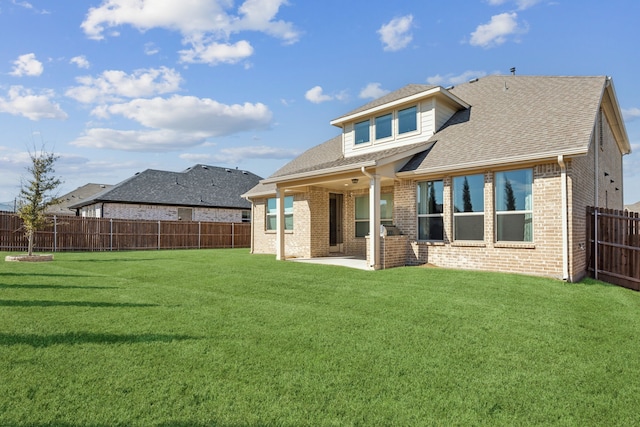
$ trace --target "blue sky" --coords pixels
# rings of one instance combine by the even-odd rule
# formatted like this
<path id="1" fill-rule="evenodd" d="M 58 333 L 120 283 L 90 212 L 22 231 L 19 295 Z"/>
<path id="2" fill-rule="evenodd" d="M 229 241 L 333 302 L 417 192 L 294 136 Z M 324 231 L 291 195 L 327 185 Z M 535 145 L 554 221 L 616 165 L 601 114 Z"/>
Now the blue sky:
<path id="1" fill-rule="evenodd" d="M 91 0 L 0 0 L 0 179 L 0 203 L 15 199 L 29 163 L 29 152 L 42 146 L 59 156 L 55 172 L 63 181 L 61 195 L 87 183 L 115 184 L 146 168 L 179 171 L 198 163 L 240 168 L 266 177 L 301 152 L 340 133 L 329 121 L 379 96 L 410 83 L 450 85 L 491 74 L 507 74 L 512 66 L 522 75 L 612 75 L 634 153 L 625 157 L 625 203 L 640 202 L 640 56 L 638 51 L 640 4 L 637 0 L 556 0 L 457 0 L 453 1 L 299 0 Z"/>

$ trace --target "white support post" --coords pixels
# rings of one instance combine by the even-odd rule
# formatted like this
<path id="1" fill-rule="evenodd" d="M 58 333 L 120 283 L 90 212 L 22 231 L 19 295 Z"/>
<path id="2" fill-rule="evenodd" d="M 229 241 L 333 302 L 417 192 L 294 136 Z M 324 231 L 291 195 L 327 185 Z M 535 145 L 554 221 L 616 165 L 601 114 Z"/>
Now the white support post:
<path id="1" fill-rule="evenodd" d="M 285 210 L 284 203 L 284 189 L 278 188 L 276 191 L 276 257 L 277 260 L 285 260 L 285 240 L 284 242 L 285 221 L 284 214 Z"/>
<path id="2" fill-rule="evenodd" d="M 369 226 L 370 237 L 369 241 L 370 245 L 370 267 L 372 267 L 376 270 L 380 269 L 380 228 L 381 224 L 380 215 L 380 203 L 381 199 L 380 180 L 380 175 L 374 174 L 370 177 L 369 200 L 370 204 L 369 208 L 370 228 Z"/>

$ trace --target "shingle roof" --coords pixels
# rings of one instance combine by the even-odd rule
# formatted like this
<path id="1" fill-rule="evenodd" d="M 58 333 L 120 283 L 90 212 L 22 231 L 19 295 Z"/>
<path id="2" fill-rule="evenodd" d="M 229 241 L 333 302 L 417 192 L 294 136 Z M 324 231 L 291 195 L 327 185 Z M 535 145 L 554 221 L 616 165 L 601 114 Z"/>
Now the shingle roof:
<path id="1" fill-rule="evenodd" d="M 495 75 L 482 78 L 472 83 L 465 83 L 449 91 L 471 105 L 470 109 L 458 111 L 432 138 L 436 143 L 427 155 L 416 155 L 401 171 L 461 169 L 471 165 L 489 165 L 527 158 L 546 158 L 561 154 L 569 155 L 587 152 L 606 80 L 604 76 L 590 77 L 501 76 Z"/>
<path id="2" fill-rule="evenodd" d="M 340 135 L 310 149 L 271 175 L 267 182 L 306 172 L 314 174 L 343 165 L 353 165 L 370 160 L 378 160 L 404 152 L 415 152 L 416 146 L 423 146 L 425 151 L 413 156 L 400 171 L 426 173 L 433 171 L 459 170 L 470 167 L 482 167 L 524 160 L 545 159 L 559 155 L 578 155 L 587 152 L 597 113 L 607 82 L 606 76 L 584 77 L 506 76 L 494 75 L 474 80 L 449 89 L 450 93 L 472 106 L 456 113 L 433 136 L 415 145 L 380 151 L 365 155 L 345 158 L 342 152 L 342 141 Z M 346 114 L 344 117 L 435 88 L 426 85 L 408 85 Z M 274 189 L 274 185 L 261 183 L 245 195 L 263 194 Z"/>
<path id="3" fill-rule="evenodd" d="M 86 199 L 90 199 L 95 195 L 108 189 L 113 187 L 113 185 L 89 183 L 59 197 L 58 199 L 60 202 L 49 207 L 46 212 L 49 214 L 64 215 L 75 215 L 74 211 L 70 209 L 70 206 L 80 203 Z"/>
<path id="4" fill-rule="evenodd" d="M 109 189 L 95 195 L 91 198 L 71 206 L 72 209 L 100 202 L 112 202 L 163 205 L 173 205 L 197 207 L 213 207 L 246 209 L 250 208 L 250 203 L 241 197 L 243 193 L 255 186 L 261 178 L 253 173 L 246 171 L 198 164 L 181 172 L 174 172 L 149 169 L 135 175 Z"/>

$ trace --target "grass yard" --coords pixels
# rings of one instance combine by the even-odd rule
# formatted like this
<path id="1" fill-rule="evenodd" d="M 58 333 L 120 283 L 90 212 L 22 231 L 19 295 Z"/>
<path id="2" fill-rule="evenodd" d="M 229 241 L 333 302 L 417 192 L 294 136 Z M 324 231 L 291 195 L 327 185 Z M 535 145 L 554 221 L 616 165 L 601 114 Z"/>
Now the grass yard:
<path id="1" fill-rule="evenodd" d="M 275 261 L 273 256 L 249 255 L 247 249 L 83 253 L 58 253 L 52 263 L 0 263 L 0 426 L 253 426 L 580 425 L 640 425 L 637 401 L 640 394 L 640 293 L 589 280 L 577 285 L 536 277 L 411 267 L 372 272 L 339 267 Z"/>

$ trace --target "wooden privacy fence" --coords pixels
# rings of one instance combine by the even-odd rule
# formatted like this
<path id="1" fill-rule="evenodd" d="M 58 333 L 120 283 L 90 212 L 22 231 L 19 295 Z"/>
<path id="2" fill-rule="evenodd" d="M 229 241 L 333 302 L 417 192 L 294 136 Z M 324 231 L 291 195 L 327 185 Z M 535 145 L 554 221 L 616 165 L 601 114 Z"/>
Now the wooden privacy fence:
<path id="1" fill-rule="evenodd" d="M 107 251 L 157 249 L 218 248 L 250 248 L 250 223 L 232 223 L 165 221 L 131 220 L 75 217 L 71 216 L 51 216 L 50 221 L 45 229 L 36 233 L 34 241 L 34 251 Z M 15 251 L 27 251 L 27 242 L 21 220 L 16 214 L 0 212 L 0 250 Z"/>
<path id="2" fill-rule="evenodd" d="M 587 207 L 587 233 L 588 249 L 587 255 L 589 274 L 594 278 L 635 290 L 640 290 L 640 218 L 637 212 L 622 211 L 593 207 Z"/>

